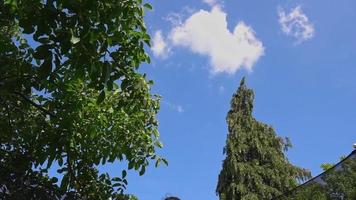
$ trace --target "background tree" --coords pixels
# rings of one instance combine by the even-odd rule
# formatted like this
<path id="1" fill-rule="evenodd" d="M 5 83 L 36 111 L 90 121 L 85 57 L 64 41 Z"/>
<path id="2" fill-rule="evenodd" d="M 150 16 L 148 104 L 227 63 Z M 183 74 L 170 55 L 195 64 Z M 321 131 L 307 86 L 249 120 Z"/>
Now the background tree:
<path id="1" fill-rule="evenodd" d="M 353 152 L 346 160 L 342 160 L 342 163 L 337 166 L 326 173 L 322 178 L 326 185 L 323 185 L 327 192 L 329 199 L 356 199 L 356 152 Z"/>
<path id="2" fill-rule="evenodd" d="M 335 165 L 336 164 L 328 163 L 323 163 L 322 165 L 321 163 L 321 168 L 325 171 L 326 171 L 334 167 Z M 347 157 L 345 156 L 341 156 L 340 159 L 340 161 L 342 161 Z"/>
<path id="3" fill-rule="evenodd" d="M 284 195 L 282 195 L 275 200 L 337 200 L 352 199 L 356 199 L 356 150 L 347 157 L 343 156 L 341 161 L 335 165 L 331 164 L 324 164 L 324 166 L 328 167 L 325 172 L 305 183 L 292 190 Z"/>
<path id="4" fill-rule="evenodd" d="M 154 160 L 156 165 L 165 160 L 156 155 L 155 149 L 163 146 L 158 139 L 156 115 L 159 109 L 159 96 L 150 94 L 150 88 L 153 82 L 137 71 L 142 62 L 149 62 L 149 58 L 145 51 L 145 45 L 149 45 L 150 38 L 146 31 L 143 19 L 145 8 L 152 8 L 149 4 L 142 4 L 142 0 L 102 0 L 98 1 L 64 0 L 0 0 L 0 125 L 1 129 L 0 146 L 0 193 L 14 199 L 12 195 L 25 195 L 30 199 L 55 199 L 54 196 L 64 196 L 69 199 L 120 199 L 127 184 L 126 176 L 127 172 L 123 169 L 121 177 L 110 178 L 108 174 L 100 174 L 97 169 L 98 164 L 127 160 L 128 169 L 136 169 L 142 176 L 150 160 Z M 59 171 L 63 176 L 59 188 L 56 183 L 58 179 L 47 177 L 47 171 L 53 163 L 58 163 Z"/>
<path id="5" fill-rule="evenodd" d="M 223 162 L 222 170 L 219 175 L 217 187 L 216 191 L 221 200 L 252 200 L 271 199 L 276 196 L 288 191 L 297 185 L 297 180 L 304 180 L 310 176 L 309 172 L 303 169 L 293 166 L 287 159 L 284 153 L 291 145 L 289 138 L 281 138 L 276 135 L 272 127 L 257 121 L 252 115 L 254 95 L 253 91 L 245 86 L 245 79 L 243 78 L 237 91 L 233 96 L 231 103 L 231 108 L 227 115 L 228 130 L 229 132 L 224 150 L 224 154 L 226 154 L 226 158 Z"/>

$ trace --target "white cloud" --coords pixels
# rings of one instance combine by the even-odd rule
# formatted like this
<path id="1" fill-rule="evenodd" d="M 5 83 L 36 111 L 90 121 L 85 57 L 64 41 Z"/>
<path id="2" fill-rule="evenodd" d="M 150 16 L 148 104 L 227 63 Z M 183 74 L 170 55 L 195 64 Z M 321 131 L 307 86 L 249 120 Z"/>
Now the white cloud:
<path id="1" fill-rule="evenodd" d="M 174 27 L 169 34 L 169 39 L 173 46 L 181 46 L 187 48 L 193 52 L 203 55 L 208 56 L 212 67 L 211 71 L 214 73 L 227 73 L 232 74 L 243 67 L 251 72 L 253 66 L 264 53 L 264 48 L 262 42 L 257 39 L 252 28 L 241 21 L 235 27 L 232 33 L 228 28 L 226 14 L 219 6 L 213 6 L 211 11 L 200 10 L 200 11 L 194 13 L 189 17 L 180 25 Z"/>
<path id="2" fill-rule="evenodd" d="M 170 49 L 165 39 L 162 35 L 162 31 L 160 30 L 159 30 L 155 32 L 152 42 L 152 46 L 151 49 L 154 55 L 154 56 L 164 58 L 169 54 L 170 50 Z"/>
<path id="3" fill-rule="evenodd" d="M 168 101 L 162 101 L 163 104 L 167 105 L 169 109 L 173 110 L 179 113 L 183 113 L 185 111 L 183 107 L 183 106 L 172 103 Z"/>
<path id="4" fill-rule="evenodd" d="M 221 85 L 220 87 L 219 85 L 219 92 L 222 93 L 225 91 L 225 87 Z"/>
<path id="5" fill-rule="evenodd" d="M 177 108 L 177 112 L 181 113 L 185 111 L 184 110 L 182 106 L 178 105 Z"/>
<path id="6" fill-rule="evenodd" d="M 297 39 L 298 42 L 301 42 L 310 39 L 314 37 L 315 32 L 313 24 L 309 21 L 308 17 L 304 14 L 301 8 L 301 6 L 298 6 L 293 9 L 292 9 L 290 13 L 287 14 L 283 9 L 279 7 L 278 9 L 279 21 L 281 28 L 281 29 L 286 35 L 291 36 Z"/>
<path id="7" fill-rule="evenodd" d="M 211 6 L 213 6 L 217 4 L 218 4 L 218 0 L 203 0 L 203 2 Z"/>
<path id="8" fill-rule="evenodd" d="M 163 17 L 163 19 L 171 23 L 171 25 L 176 26 L 181 25 L 183 23 L 183 19 L 187 18 L 187 17 L 192 15 L 192 14 L 197 11 L 195 9 L 188 6 L 186 6 L 182 8 L 180 12 L 171 12 L 165 17 Z"/>
<path id="9" fill-rule="evenodd" d="M 165 17 L 164 16 L 164 20 L 165 20 L 171 23 L 172 25 L 177 26 L 182 24 L 182 14 L 172 12 L 170 13 Z"/>

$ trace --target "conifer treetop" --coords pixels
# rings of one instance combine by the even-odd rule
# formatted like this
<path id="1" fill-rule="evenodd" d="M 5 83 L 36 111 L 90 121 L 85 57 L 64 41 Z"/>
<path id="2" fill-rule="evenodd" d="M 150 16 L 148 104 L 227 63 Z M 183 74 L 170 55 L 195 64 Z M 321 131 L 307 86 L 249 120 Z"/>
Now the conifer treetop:
<path id="1" fill-rule="evenodd" d="M 231 101 L 231 111 L 240 113 L 242 115 L 246 116 L 250 116 L 252 117 L 253 106 L 254 98 L 254 93 L 252 89 L 247 88 L 245 78 L 244 76 L 240 82 L 240 86 L 238 88 Z"/>
<path id="2" fill-rule="evenodd" d="M 231 99 L 231 108 L 227 115 L 228 131 L 229 131 L 224 152 L 226 158 L 223 162 L 223 166 L 219 176 L 218 183 L 216 191 L 219 196 L 220 200 L 268 200 L 285 192 L 296 186 L 299 180 L 303 180 L 310 177 L 310 173 L 303 169 L 292 165 L 284 154 L 287 149 L 291 145 L 289 140 L 277 136 L 274 130 L 271 126 L 260 122 L 255 119 L 252 114 L 253 108 L 254 92 L 246 86 L 245 78 L 243 78 L 238 89 Z"/>

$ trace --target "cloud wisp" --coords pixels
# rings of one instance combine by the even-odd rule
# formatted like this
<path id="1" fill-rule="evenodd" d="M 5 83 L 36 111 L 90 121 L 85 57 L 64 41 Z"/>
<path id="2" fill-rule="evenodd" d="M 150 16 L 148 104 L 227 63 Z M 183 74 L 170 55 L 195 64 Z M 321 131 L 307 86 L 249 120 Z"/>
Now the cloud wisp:
<path id="1" fill-rule="evenodd" d="M 155 57 L 166 58 L 168 55 L 170 51 L 170 48 L 166 42 L 162 34 L 162 31 L 158 30 L 160 31 L 156 31 L 152 40 L 152 44 L 151 49 Z"/>
<path id="2" fill-rule="evenodd" d="M 252 67 L 260 58 L 264 53 L 264 47 L 261 41 L 256 37 L 253 29 L 242 21 L 237 24 L 232 32 L 228 29 L 227 14 L 218 5 L 214 5 L 210 11 L 202 10 L 195 12 L 184 21 L 178 25 L 175 25 L 168 34 L 166 42 L 173 47 L 182 47 L 200 55 L 206 56 L 210 59 L 211 70 L 212 74 L 223 73 L 233 74 L 237 71 L 242 68 L 252 71 Z"/>
<path id="3" fill-rule="evenodd" d="M 175 111 L 179 113 L 183 113 L 185 111 L 183 107 L 183 106 L 172 103 L 168 101 L 161 101 L 161 103 L 162 103 L 168 107 L 170 109 Z"/>
<path id="4" fill-rule="evenodd" d="M 204 4 L 205 3 L 208 4 L 210 6 L 212 6 L 217 5 L 219 0 L 202 0 Z"/>
<path id="5" fill-rule="evenodd" d="M 302 6 L 298 6 L 294 8 L 288 13 L 286 13 L 284 9 L 280 7 L 278 9 L 279 23 L 281 27 L 282 32 L 288 36 L 294 37 L 297 41 L 299 43 L 310 39 L 314 37 L 315 33 L 315 30 L 313 25 L 309 20 L 305 13 L 303 11 L 301 7 Z"/>

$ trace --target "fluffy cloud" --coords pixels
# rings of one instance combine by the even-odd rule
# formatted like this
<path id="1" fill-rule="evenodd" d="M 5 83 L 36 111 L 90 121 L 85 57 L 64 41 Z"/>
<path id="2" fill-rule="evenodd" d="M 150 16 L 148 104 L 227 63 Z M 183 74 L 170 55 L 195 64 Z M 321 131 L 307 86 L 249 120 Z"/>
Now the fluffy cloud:
<path id="1" fill-rule="evenodd" d="M 300 6 L 298 6 L 293 9 L 292 9 L 290 13 L 287 14 L 282 8 L 278 8 L 279 21 L 281 28 L 281 29 L 286 35 L 291 36 L 297 39 L 298 42 L 300 42 L 313 38 L 315 31 L 313 25 L 309 20 L 308 18 L 303 12 Z"/>
<path id="2" fill-rule="evenodd" d="M 180 25 L 173 28 L 169 35 L 169 39 L 174 46 L 181 46 L 187 48 L 193 52 L 209 57 L 213 73 L 223 73 L 221 72 L 232 74 L 243 67 L 250 71 L 251 71 L 253 66 L 264 53 L 264 48 L 262 42 L 257 39 L 252 28 L 243 22 L 237 24 L 232 33 L 228 28 L 226 14 L 219 6 L 214 6 L 211 11 L 200 10 L 200 11 L 194 13 Z"/>
<path id="3" fill-rule="evenodd" d="M 164 58 L 167 56 L 170 51 L 170 49 L 167 43 L 162 35 L 162 32 L 160 30 L 155 32 L 152 42 L 152 46 L 151 49 L 154 55 L 154 56 Z"/>

